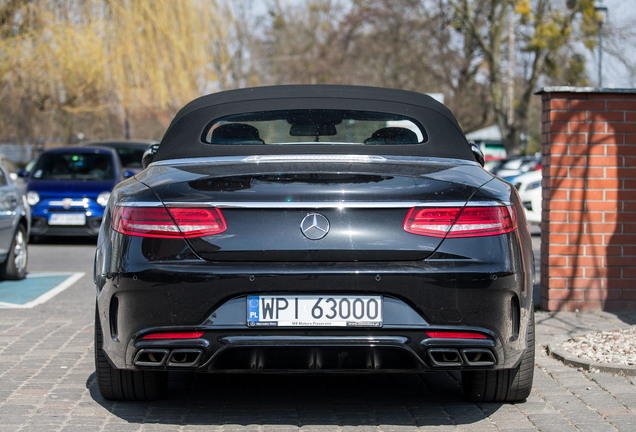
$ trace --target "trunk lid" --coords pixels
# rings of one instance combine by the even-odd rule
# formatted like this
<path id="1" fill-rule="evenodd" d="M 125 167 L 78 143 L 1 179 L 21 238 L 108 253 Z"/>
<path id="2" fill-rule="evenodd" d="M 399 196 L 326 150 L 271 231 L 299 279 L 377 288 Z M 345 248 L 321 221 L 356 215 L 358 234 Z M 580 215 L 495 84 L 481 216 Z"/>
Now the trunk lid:
<path id="1" fill-rule="evenodd" d="M 320 159 L 304 158 L 300 160 L 251 158 L 221 161 L 213 159 L 154 165 L 136 177 L 153 190 L 166 207 L 215 207 L 220 209 L 228 228 L 218 235 L 188 239 L 193 249 L 204 259 L 215 261 L 321 261 L 326 262 L 351 261 L 422 260 L 436 250 L 443 239 L 410 234 L 404 230 L 403 224 L 410 209 L 419 205 L 463 206 L 480 186 L 493 177 L 474 164 L 453 160 L 386 160 L 378 157 Z"/>

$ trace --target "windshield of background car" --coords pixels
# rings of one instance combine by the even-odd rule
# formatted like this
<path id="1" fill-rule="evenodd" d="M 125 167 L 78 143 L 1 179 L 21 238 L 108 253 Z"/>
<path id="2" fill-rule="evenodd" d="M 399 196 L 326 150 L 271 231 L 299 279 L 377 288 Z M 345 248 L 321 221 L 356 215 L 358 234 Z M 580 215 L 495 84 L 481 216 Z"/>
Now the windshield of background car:
<path id="1" fill-rule="evenodd" d="M 340 144 L 379 145 L 404 145 L 425 143 L 428 139 L 427 134 L 423 127 L 414 120 L 404 116 L 386 113 L 351 110 L 335 110 L 306 109 L 302 110 L 285 110 L 244 113 L 223 117 L 210 123 L 204 131 L 202 139 L 205 143 L 216 145 L 292 145 L 315 144 L 336 145 Z"/>
<path id="2" fill-rule="evenodd" d="M 141 168 L 143 155 L 146 149 L 144 148 L 120 147 L 115 149 L 117 152 L 123 166 L 131 168 Z"/>
<path id="3" fill-rule="evenodd" d="M 38 180 L 111 180 L 115 178 L 115 172 L 112 157 L 106 154 L 94 153 L 68 152 L 69 153 L 54 152 L 52 153 L 45 153 L 40 156 L 32 170 L 32 178 Z"/>

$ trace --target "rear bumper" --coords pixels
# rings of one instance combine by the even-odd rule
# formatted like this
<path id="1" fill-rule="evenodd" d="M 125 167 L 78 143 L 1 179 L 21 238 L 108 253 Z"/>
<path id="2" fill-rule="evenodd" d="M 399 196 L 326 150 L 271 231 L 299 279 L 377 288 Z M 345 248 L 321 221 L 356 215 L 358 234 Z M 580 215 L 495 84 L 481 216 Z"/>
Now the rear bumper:
<path id="1" fill-rule="evenodd" d="M 525 336 L 532 304 L 530 279 L 511 272 L 481 272 L 467 264 L 461 270 L 456 263 L 430 265 L 425 263 L 336 263 L 316 268 L 310 264 L 277 263 L 237 263 L 211 266 L 204 262 L 179 262 L 172 270 L 170 265 L 140 268 L 139 272 L 110 275 L 99 284 L 98 306 L 104 337 L 103 349 L 113 365 L 121 369 L 186 369 L 204 371 L 265 371 L 269 370 L 352 371 L 393 371 L 454 370 L 515 367 L 526 348 Z M 391 311 L 385 310 L 383 328 L 248 328 L 246 296 L 260 293 L 344 294 L 349 293 L 382 295 L 387 304 L 399 304 Z M 451 330 L 472 331 L 484 334 L 486 339 L 433 339 L 426 333 L 432 330 Z M 150 332 L 203 331 L 204 335 L 196 339 L 144 340 L 143 336 Z"/>

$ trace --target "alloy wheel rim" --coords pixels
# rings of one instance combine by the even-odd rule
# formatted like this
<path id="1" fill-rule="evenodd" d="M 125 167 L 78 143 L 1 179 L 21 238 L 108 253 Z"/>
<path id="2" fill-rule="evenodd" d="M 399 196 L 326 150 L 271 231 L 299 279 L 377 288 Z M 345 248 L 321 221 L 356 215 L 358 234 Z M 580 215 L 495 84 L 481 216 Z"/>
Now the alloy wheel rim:
<path id="1" fill-rule="evenodd" d="M 16 233 L 14 244 L 14 261 L 15 267 L 18 272 L 22 272 L 26 268 L 27 260 L 27 248 L 24 234 L 20 229 Z"/>

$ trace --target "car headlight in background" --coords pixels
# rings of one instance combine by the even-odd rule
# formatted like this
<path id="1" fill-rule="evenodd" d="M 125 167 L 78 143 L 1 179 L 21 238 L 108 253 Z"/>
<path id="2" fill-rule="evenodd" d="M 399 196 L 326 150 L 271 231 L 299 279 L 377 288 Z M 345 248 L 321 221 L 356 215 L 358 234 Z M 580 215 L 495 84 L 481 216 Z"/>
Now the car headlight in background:
<path id="1" fill-rule="evenodd" d="M 107 191 L 100 193 L 97 198 L 97 203 L 103 207 L 106 207 L 107 204 L 111 193 Z"/>
<path id="2" fill-rule="evenodd" d="M 37 192 L 33 191 L 29 191 L 27 194 L 27 201 L 30 206 L 33 206 L 37 204 L 40 200 L 39 194 Z"/>

